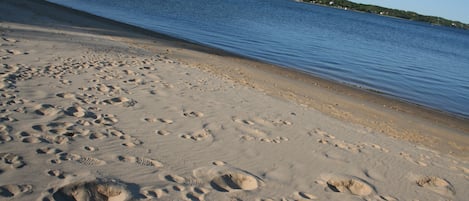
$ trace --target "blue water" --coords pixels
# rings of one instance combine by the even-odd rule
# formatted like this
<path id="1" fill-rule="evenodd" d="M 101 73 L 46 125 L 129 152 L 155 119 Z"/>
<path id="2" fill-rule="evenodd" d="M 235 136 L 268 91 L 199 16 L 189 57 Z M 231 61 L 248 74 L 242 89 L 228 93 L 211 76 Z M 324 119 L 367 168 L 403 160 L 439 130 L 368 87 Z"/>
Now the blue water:
<path id="1" fill-rule="evenodd" d="M 407 101 L 461 116 L 469 117 L 469 31 L 461 30 L 363 13 L 342 10 L 285 0 L 193 0 L 189 1 L 171 0 L 117 0 L 113 1 L 103 0 L 49 0 L 66 6 L 198 43 L 222 49 L 252 58 L 294 69 L 329 79 L 372 90 Z"/>

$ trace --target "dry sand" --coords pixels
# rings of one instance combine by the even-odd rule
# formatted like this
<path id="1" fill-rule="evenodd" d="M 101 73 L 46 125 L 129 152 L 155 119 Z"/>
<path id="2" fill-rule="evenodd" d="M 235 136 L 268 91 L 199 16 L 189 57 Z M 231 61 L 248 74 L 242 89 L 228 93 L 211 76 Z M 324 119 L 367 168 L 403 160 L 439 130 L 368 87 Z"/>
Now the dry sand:
<path id="1" fill-rule="evenodd" d="M 9 0 L 0 2 L 0 160 L 0 200 L 36 200 L 40 201 L 83 200 L 257 200 L 465 200 L 469 197 L 468 130 L 467 121 L 382 97 L 366 92 L 268 65 L 235 57 L 231 55 L 147 32 L 38 1 L 17 1 Z"/>

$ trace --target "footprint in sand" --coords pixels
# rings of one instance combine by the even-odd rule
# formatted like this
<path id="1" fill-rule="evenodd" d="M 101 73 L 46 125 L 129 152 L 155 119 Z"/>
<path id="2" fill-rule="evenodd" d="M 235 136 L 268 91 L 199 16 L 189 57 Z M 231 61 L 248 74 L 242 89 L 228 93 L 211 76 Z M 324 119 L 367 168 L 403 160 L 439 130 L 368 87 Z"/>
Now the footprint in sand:
<path id="1" fill-rule="evenodd" d="M 54 105 L 48 104 L 39 104 L 34 107 L 34 112 L 39 115 L 44 116 L 52 116 L 58 114 L 61 110 L 56 108 Z"/>
<path id="2" fill-rule="evenodd" d="M 296 192 L 293 194 L 293 198 L 296 200 L 314 200 L 318 198 L 314 195 L 310 193 L 302 192 Z"/>
<path id="3" fill-rule="evenodd" d="M 190 132 L 186 134 L 181 135 L 180 137 L 184 139 L 190 139 L 194 141 L 200 141 L 208 139 L 212 139 L 213 137 L 210 131 L 211 130 L 205 129 L 201 129 L 201 130 Z"/>
<path id="4" fill-rule="evenodd" d="M 1 197 L 5 198 L 10 199 L 18 197 L 24 194 L 32 193 L 33 191 L 33 186 L 29 184 L 24 184 L 20 185 L 16 184 L 6 184 L 8 185 L 4 185 L 0 186 L 0 199 Z"/>
<path id="5" fill-rule="evenodd" d="M 60 93 L 56 94 L 56 96 L 67 99 L 76 99 L 76 95 L 74 93 L 70 92 L 63 92 L 65 93 Z"/>
<path id="6" fill-rule="evenodd" d="M 104 139 L 108 137 L 108 134 L 103 132 L 97 131 L 93 132 L 91 132 L 89 136 L 89 139 L 92 140 L 100 140 Z"/>
<path id="7" fill-rule="evenodd" d="M 84 146 L 83 149 L 90 152 L 93 152 L 99 150 L 97 148 L 90 146 Z"/>
<path id="8" fill-rule="evenodd" d="M 2 38 L 3 40 L 7 42 L 14 43 L 20 42 L 19 41 L 19 40 L 11 38 L 3 37 Z"/>
<path id="9" fill-rule="evenodd" d="M 118 137 L 122 137 L 126 134 L 122 131 L 114 128 L 109 128 L 105 130 L 107 131 L 106 132 L 112 136 Z"/>
<path id="10" fill-rule="evenodd" d="M 72 81 L 64 79 L 60 79 L 59 82 L 62 84 L 67 85 L 71 85 Z"/>
<path id="11" fill-rule="evenodd" d="M 427 163 L 424 162 L 424 160 L 426 159 L 422 158 L 419 160 L 415 159 L 409 154 L 405 152 L 400 152 L 399 155 L 408 161 L 414 164 L 424 167 L 428 166 Z"/>
<path id="12" fill-rule="evenodd" d="M 105 161 L 95 158 L 86 156 L 82 156 L 77 154 L 69 153 L 63 152 L 65 153 L 59 153 L 57 159 L 54 159 L 50 162 L 59 164 L 63 161 L 75 161 L 83 165 L 88 166 L 99 166 L 104 165 L 107 163 Z"/>
<path id="13" fill-rule="evenodd" d="M 37 155 L 38 154 L 57 154 L 63 152 L 62 150 L 56 148 L 50 147 L 43 147 L 36 150 Z"/>
<path id="14" fill-rule="evenodd" d="M 60 179 L 64 179 L 65 177 L 65 175 L 63 171 L 61 170 L 53 169 L 55 170 L 51 170 L 47 171 L 47 175 L 59 178 Z"/>
<path id="15" fill-rule="evenodd" d="M 191 111 L 183 111 L 183 116 L 187 117 L 191 117 L 195 118 L 198 117 L 202 117 L 205 115 L 201 112 Z"/>
<path id="16" fill-rule="evenodd" d="M 131 148 L 136 146 L 144 144 L 142 143 L 144 142 L 140 140 L 135 137 L 133 137 L 129 135 L 124 135 L 119 138 L 126 141 L 125 142 L 121 144 L 124 146 Z"/>
<path id="17" fill-rule="evenodd" d="M 76 161 L 79 163 L 86 166 L 98 166 L 105 165 L 106 163 L 105 161 L 97 159 L 97 158 L 82 156 Z"/>
<path id="18" fill-rule="evenodd" d="M 362 196 L 366 196 L 371 194 L 375 192 L 374 187 L 364 180 L 357 177 L 351 176 L 324 175 L 321 176 L 323 181 L 318 182 L 318 183 L 323 185 L 327 188 L 325 189 L 335 192 L 344 193 L 348 193 L 352 195 Z"/>
<path id="19" fill-rule="evenodd" d="M 117 159 L 121 162 L 134 163 L 140 166 L 157 167 L 163 167 L 163 164 L 160 162 L 156 160 L 142 157 L 124 156 L 117 156 Z"/>
<path id="20" fill-rule="evenodd" d="M 117 86 L 101 84 L 97 84 L 95 88 L 94 86 L 93 89 L 101 93 L 101 94 L 110 95 L 116 95 L 120 94 L 123 90 L 119 87 Z"/>
<path id="21" fill-rule="evenodd" d="M 254 125 L 256 124 L 252 121 L 251 120 L 243 119 L 236 117 L 232 117 L 232 120 L 237 123 L 247 125 Z"/>
<path id="22" fill-rule="evenodd" d="M 137 102 L 137 101 L 130 99 L 126 97 L 114 97 L 116 98 L 107 99 L 103 101 L 101 101 L 105 104 L 115 105 L 119 105 L 125 107 L 130 107 L 134 106 Z"/>
<path id="23" fill-rule="evenodd" d="M 168 195 L 169 194 L 169 190 L 167 189 L 158 189 L 160 188 L 156 189 L 143 190 L 142 193 L 146 198 L 152 200 L 156 198 L 157 199 L 161 199 L 163 197 Z"/>
<path id="24" fill-rule="evenodd" d="M 157 120 L 162 123 L 168 124 L 172 124 L 175 122 L 173 120 L 169 119 L 162 118 L 158 118 Z"/>
<path id="25" fill-rule="evenodd" d="M 359 145 L 351 143 L 348 143 L 344 141 L 336 139 L 335 135 L 331 135 L 325 131 L 324 131 L 320 129 L 316 129 L 312 132 L 307 133 L 311 136 L 317 136 L 319 137 L 317 141 L 319 143 L 332 146 L 349 152 L 356 153 L 360 153 L 364 147 L 364 145 Z"/>
<path id="26" fill-rule="evenodd" d="M 111 126 L 118 122 L 119 121 L 115 115 L 111 114 L 100 114 L 93 122 L 94 126 L 95 125 L 101 126 L 99 125 L 106 126 Z"/>
<path id="27" fill-rule="evenodd" d="M 450 182 L 444 179 L 438 177 L 432 176 L 424 176 L 417 180 L 416 183 L 418 186 L 432 191 L 445 196 L 451 196 L 456 194 L 455 188 L 454 188 Z"/>
<path id="28" fill-rule="evenodd" d="M 256 190 L 264 185 L 263 181 L 258 177 L 244 170 L 239 169 L 225 164 L 226 165 L 221 166 L 203 167 L 197 169 L 193 171 L 193 176 L 199 180 L 203 182 L 208 182 L 210 187 L 217 191 L 224 192 L 250 191 Z"/>
<path id="29" fill-rule="evenodd" d="M 0 167 L 4 167 L 12 169 L 18 169 L 24 167 L 26 164 L 21 156 L 11 153 L 0 153 Z"/>
<path id="30" fill-rule="evenodd" d="M 14 49 L 5 49 L 4 51 L 12 55 L 17 55 L 26 54 L 28 53 L 24 53 L 18 50 Z"/>
<path id="31" fill-rule="evenodd" d="M 276 121 L 272 121 L 266 120 L 262 118 L 253 118 L 252 120 L 248 119 L 243 119 L 236 117 L 232 117 L 232 121 L 241 125 L 235 129 L 241 133 L 240 140 L 245 141 L 257 141 L 265 143 L 276 143 L 274 144 L 285 142 L 289 140 L 287 137 L 279 136 L 273 137 L 270 132 L 271 128 L 279 127 L 277 126 L 282 125 L 286 125 L 289 123 L 282 123 L 285 121 L 280 120 Z"/>
<path id="32" fill-rule="evenodd" d="M 9 142 L 13 140 L 12 136 L 10 136 L 10 132 L 12 131 L 12 127 L 4 124 L 0 124 L 0 144 L 2 144 L 6 142 Z"/>
<path id="33" fill-rule="evenodd" d="M 155 132 L 156 134 L 164 136 L 172 134 L 170 133 L 172 132 L 165 130 L 156 130 Z"/>
<path id="34" fill-rule="evenodd" d="M 147 117 L 143 119 L 144 121 L 150 123 L 154 123 L 158 121 L 158 119 L 154 117 Z"/>
<path id="35" fill-rule="evenodd" d="M 97 115 L 92 112 L 86 110 L 80 106 L 77 105 L 75 106 L 70 107 L 65 110 L 65 114 L 68 114 L 66 115 L 82 118 L 80 117 L 96 119 L 97 117 Z"/>
<path id="36" fill-rule="evenodd" d="M 66 200 L 85 201 L 92 200 L 96 200 L 123 201 L 132 199 L 132 193 L 127 189 L 127 185 L 117 181 L 111 180 L 97 179 L 99 180 L 93 181 L 85 182 L 69 184 L 59 189 L 52 194 L 51 198 L 56 201 Z"/>
<path id="37" fill-rule="evenodd" d="M 183 184 L 187 181 L 186 180 L 185 178 L 178 175 L 172 174 L 170 174 L 163 177 L 168 181 L 173 182 L 174 182 L 178 184 Z"/>

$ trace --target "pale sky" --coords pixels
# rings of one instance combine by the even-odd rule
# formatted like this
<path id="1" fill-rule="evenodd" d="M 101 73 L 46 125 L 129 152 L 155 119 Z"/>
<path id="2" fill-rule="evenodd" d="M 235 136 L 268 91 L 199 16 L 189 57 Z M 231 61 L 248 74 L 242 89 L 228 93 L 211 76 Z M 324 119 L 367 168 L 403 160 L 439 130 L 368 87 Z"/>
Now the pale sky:
<path id="1" fill-rule="evenodd" d="M 402 10 L 413 11 L 425 15 L 437 16 L 449 19 L 463 22 L 469 24 L 469 0 L 350 0 L 357 3 L 377 5 L 379 6 L 398 9 Z"/>

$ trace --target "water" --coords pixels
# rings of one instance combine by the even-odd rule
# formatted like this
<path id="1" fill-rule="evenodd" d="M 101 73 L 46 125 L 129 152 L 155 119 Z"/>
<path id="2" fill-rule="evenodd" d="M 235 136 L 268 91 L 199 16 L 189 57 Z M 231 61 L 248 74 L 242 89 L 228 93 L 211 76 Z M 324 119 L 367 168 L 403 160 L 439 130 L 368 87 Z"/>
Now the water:
<path id="1" fill-rule="evenodd" d="M 368 14 L 347 11 L 286 0 L 194 0 L 190 1 L 170 0 L 136 0 L 132 1 L 120 0 L 113 1 L 101 0 L 49 0 L 57 3 L 98 15 L 202 44 L 222 49 L 252 58 L 302 71 L 329 79 L 372 90 L 407 101 L 469 118 L 469 31 L 460 30 Z"/>

